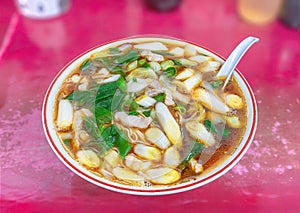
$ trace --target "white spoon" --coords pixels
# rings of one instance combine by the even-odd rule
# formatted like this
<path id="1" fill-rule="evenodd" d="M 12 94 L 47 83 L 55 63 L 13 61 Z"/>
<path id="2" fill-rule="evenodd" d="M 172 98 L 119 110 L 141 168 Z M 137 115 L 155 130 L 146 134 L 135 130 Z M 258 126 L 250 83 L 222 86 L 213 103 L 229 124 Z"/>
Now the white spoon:
<path id="1" fill-rule="evenodd" d="M 224 63 L 218 73 L 217 76 L 218 79 L 222 79 L 226 78 L 225 83 L 224 81 L 223 90 L 231 78 L 231 77 L 238 63 L 247 50 L 255 43 L 259 41 L 259 39 L 255 37 L 249 36 L 240 43 L 233 51 L 228 58 Z"/>

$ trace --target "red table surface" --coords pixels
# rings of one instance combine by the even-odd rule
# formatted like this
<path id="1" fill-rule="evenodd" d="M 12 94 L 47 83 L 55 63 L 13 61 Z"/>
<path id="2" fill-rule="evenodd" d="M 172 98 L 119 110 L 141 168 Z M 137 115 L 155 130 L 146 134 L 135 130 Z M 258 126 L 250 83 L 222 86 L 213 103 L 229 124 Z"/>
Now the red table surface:
<path id="1" fill-rule="evenodd" d="M 178 9 L 165 13 L 157 13 L 146 8 L 140 0 L 98 1 L 87 1 L 73 0 L 71 9 L 64 15 L 54 19 L 41 21 L 28 19 L 18 14 L 12 1 L 0 0 L 0 39 L 1 43 L 0 56 L 0 102 L 1 212 L 86 212 L 90 211 L 105 212 L 259 212 L 300 212 L 300 140 L 300 33 L 285 26 L 279 20 L 265 26 L 256 26 L 245 23 L 237 16 L 235 0 L 184 0 Z M 220 178 L 203 187 L 179 194 L 152 197 L 127 195 L 103 189 L 88 182 L 73 173 L 63 165 L 51 149 L 44 135 L 41 119 L 42 100 L 50 83 L 59 70 L 74 57 L 86 50 L 102 43 L 121 38 L 141 34 L 161 34 L 188 40 L 205 46 L 226 57 L 238 42 L 248 35 L 260 37 L 260 42 L 254 45 L 244 57 L 238 67 L 248 80 L 257 98 L 259 113 L 258 129 L 252 145 L 240 162 L 230 171 Z"/>

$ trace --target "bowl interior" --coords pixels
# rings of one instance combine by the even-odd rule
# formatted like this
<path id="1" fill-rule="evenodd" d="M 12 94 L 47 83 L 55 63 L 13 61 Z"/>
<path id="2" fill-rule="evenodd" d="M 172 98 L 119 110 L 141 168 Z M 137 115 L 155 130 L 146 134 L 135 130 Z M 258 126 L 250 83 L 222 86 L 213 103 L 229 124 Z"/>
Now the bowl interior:
<path id="1" fill-rule="evenodd" d="M 247 106 L 247 122 L 244 135 L 236 150 L 229 156 L 219 162 L 218 166 L 203 173 L 195 180 L 171 186 L 145 187 L 138 187 L 119 184 L 100 177 L 94 174 L 83 167 L 69 155 L 61 143 L 55 131 L 55 125 L 53 121 L 55 101 L 56 96 L 65 78 L 86 59 L 94 53 L 105 49 L 111 47 L 117 46 L 124 43 L 133 42 L 147 42 L 160 40 L 164 42 L 169 42 L 181 45 L 188 43 L 192 45 L 204 53 L 215 58 L 220 61 L 225 61 L 220 56 L 208 49 L 188 42 L 171 38 L 153 37 L 139 37 L 120 40 L 102 45 L 86 52 L 74 59 L 61 70 L 54 79 L 49 87 L 44 100 L 43 109 L 43 125 L 45 134 L 51 147 L 60 160 L 70 169 L 79 176 L 92 183 L 101 187 L 115 191 L 129 194 L 144 195 L 154 195 L 171 194 L 189 190 L 206 184 L 216 179 L 224 174 L 232 168 L 241 158 L 246 152 L 255 134 L 257 119 L 257 108 L 255 98 L 251 89 L 245 78 L 238 70 L 234 73 L 234 77 L 244 94 Z"/>

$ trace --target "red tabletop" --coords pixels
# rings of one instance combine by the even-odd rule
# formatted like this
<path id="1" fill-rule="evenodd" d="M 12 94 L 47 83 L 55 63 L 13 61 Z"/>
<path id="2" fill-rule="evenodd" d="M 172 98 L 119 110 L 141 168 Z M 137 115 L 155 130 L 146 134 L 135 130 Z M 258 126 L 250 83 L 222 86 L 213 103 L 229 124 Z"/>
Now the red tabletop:
<path id="1" fill-rule="evenodd" d="M 104 212 L 260 212 L 300 212 L 300 140 L 300 33 L 285 26 L 279 20 L 264 26 L 254 26 L 243 22 L 236 13 L 236 2 L 223 0 L 184 0 L 179 8 L 170 12 L 158 13 L 145 7 L 140 0 L 98 1 L 88 1 L 73 0 L 70 10 L 64 15 L 54 19 L 40 21 L 26 18 L 18 14 L 12 1 L 1 0 L 0 6 L 0 110 L 1 208 L 2 212 L 87 212 L 91 211 Z M 127 195 L 103 189 L 88 182 L 73 173 L 61 163 L 49 146 L 42 129 L 41 114 L 42 102 L 48 86 L 59 70 L 69 61 L 80 53 L 101 43 L 121 38 L 141 34 L 161 34 L 188 40 L 205 46 L 226 57 L 238 42 L 249 35 L 258 36 L 261 40 L 250 49 L 238 66 L 251 85 L 257 98 L 259 113 L 258 129 L 252 145 L 240 162 L 229 172 L 215 181 L 203 187 L 179 194 L 151 197 Z"/>

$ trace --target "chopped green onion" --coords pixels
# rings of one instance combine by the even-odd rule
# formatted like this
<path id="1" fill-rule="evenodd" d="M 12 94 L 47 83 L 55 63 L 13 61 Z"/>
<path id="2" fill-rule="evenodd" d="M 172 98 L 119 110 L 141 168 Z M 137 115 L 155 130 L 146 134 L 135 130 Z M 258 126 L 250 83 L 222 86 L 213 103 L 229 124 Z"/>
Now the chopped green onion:
<path id="1" fill-rule="evenodd" d="M 139 115 L 139 113 L 135 111 L 131 111 L 133 112 L 129 112 L 128 115 Z"/>
<path id="2" fill-rule="evenodd" d="M 108 70 L 112 70 L 115 66 L 115 64 L 113 62 L 112 58 L 104 57 L 98 57 L 93 60 L 100 61 Z"/>
<path id="3" fill-rule="evenodd" d="M 115 66 L 110 68 L 111 73 L 116 74 L 121 74 L 123 77 L 125 75 L 126 71 L 125 69 L 119 66 Z"/>
<path id="4" fill-rule="evenodd" d="M 110 126 L 105 128 L 103 131 L 101 135 L 103 140 L 105 143 L 107 149 L 111 149 L 115 144 L 117 133 L 117 129 L 115 125 L 114 124 Z"/>
<path id="5" fill-rule="evenodd" d="M 217 133 L 219 132 L 215 125 L 209 120 L 204 120 L 204 124 L 207 128 L 208 130 L 214 132 L 212 133 Z M 228 137 L 229 135 L 229 131 L 225 128 L 224 127 L 222 134 L 224 137 Z"/>
<path id="6" fill-rule="evenodd" d="M 98 125 L 98 128 L 100 135 L 102 134 L 106 127 L 102 125 Z"/>
<path id="7" fill-rule="evenodd" d="M 107 98 L 102 100 L 99 102 L 95 104 L 95 108 L 99 107 L 103 107 L 105 109 L 109 111 L 111 111 L 112 102 L 113 100 L 113 96 L 109 96 L 111 97 L 107 97 Z"/>
<path id="8" fill-rule="evenodd" d="M 136 93 L 129 93 L 129 98 L 131 99 L 135 99 L 136 95 Z"/>
<path id="9" fill-rule="evenodd" d="M 162 69 L 163 70 L 167 70 L 169 68 L 174 66 L 176 64 L 171 60 L 168 60 L 164 61 L 160 64 Z"/>
<path id="10" fill-rule="evenodd" d="M 71 147 L 71 140 L 69 139 L 64 139 L 63 142 L 66 146 Z"/>
<path id="11" fill-rule="evenodd" d="M 147 68 L 151 68 L 151 65 L 149 63 L 145 63 L 143 67 Z"/>
<path id="12" fill-rule="evenodd" d="M 135 50 L 129 50 L 128 52 L 123 55 L 117 56 L 114 57 L 114 62 L 117 64 L 124 64 L 138 59 L 139 57 L 139 52 Z"/>
<path id="13" fill-rule="evenodd" d="M 120 64 L 116 63 L 114 60 L 115 57 L 120 57 L 118 54 L 117 56 L 107 57 L 100 57 L 94 58 L 94 60 L 99 61 L 103 64 L 103 66 L 107 68 L 111 73 L 125 75 L 126 71 L 123 67 L 120 66 Z"/>
<path id="14" fill-rule="evenodd" d="M 175 108 L 177 110 L 178 110 L 183 114 L 187 113 L 185 112 L 187 111 L 185 106 L 178 104 L 177 105 Z"/>
<path id="15" fill-rule="evenodd" d="M 133 77 L 132 80 L 133 82 L 137 82 L 137 78 L 135 77 Z"/>
<path id="16" fill-rule="evenodd" d="M 146 64 L 147 60 L 144 58 L 139 60 L 138 61 L 138 66 L 142 66 Z"/>
<path id="17" fill-rule="evenodd" d="M 210 56 L 204 53 L 201 53 L 199 54 L 204 56 L 208 57 Z"/>
<path id="18" fill-rule="evenodd" d="M 174 54 L 168 52 L 162 51 L 156 51 L 152 50 L 151 52 L 157 54 L 164 56 L 174 56 Z"/>
<path id="19" fill-rule="evenodd" d="M 164 101 L 165 97 L 166 99 L 166 94 L 164 93 L 160 93 L 162 94 L 159 94 L 153 97 L 156 101 L 160 102 Z"/>
<path id="20" fill-rule="evenodd" d="M 185 168 L 190 160 L 198 154 L 205 148 L 204 145 L 195 141 L 193 141 L 194 145 L 192 149 L 187 155 L 183 161 L 180 167 Z"/>
<path id="21" fill-rule="evenodd" d="M 87 59 L 81 64 L 80 68 L 81 72 L 86 72 L 92 67 L 92 63 L 91 59 Z"/>
<path id="22" fill-rule="evenodd" d="M 130 111 L 136 111 L 137 110 L 139 106 L 136 102 L 137 101 L 131 101 L 130 106 Z"/>
<path id="23" fill-rule="evenodd" d="M 151 113 L 151 110 L 147 110 L 149 111 L 144 111 L 143 114 L 144 115 L 147 117 L 150 117 Z"/>
<path id="24" fill-rule="evenodd" d="M 119 133 L 116 138 L 115 145 L 119 152 L 120 157 L 123 159 L 129 152 L 131 148 L 131 146 L 127 140 L 127 137 L 124 131 L 125 130 L 120 130 Z"/>
<path id="25" fill-rule="evenodd" d="M 109 48 L 110 55 L 111 54 L 118 54 L 119 53 L 119 49 L 117 48 Z"/>
<path id="26" fill-rule="evenodd" d="M 176 75 L 177 71 L 175 67 L 171 67 L 167 68 L 165 71 L 164 69 L 164 73 L 165 73 L 167 77 L 172 77 Z"/>
<path id="27" fill-rule="evenodd" d="M 218 87 L 224 82 L 221 81 L 214 81 L 209 84 L 214 88 L 217 88 Z"/>
<path id="28" fill-rule="evenodd" d="M 121 106 L 121 110 L 124 111 L 128 111 L 126 112 L 130 111 L 130 103 L 134 100 L 130 99 L 125 101 L 124 101 Z"/>
<path id="29" fill-rule="evenodd" d="M 127 90 L 127 85 L 125 79 L 121 76 L 117 81 L 117 85 L 122 92 L 126 92 Z"/>
<path id="30" fill-rule="evenodd" d="M 118 85 L 116 81 L 115 81 L 113 82 L 112 82 L 100 85 L 98 88 L 98 89 L 95 102 L 96 102 L 96 104 L 103 102 L 104 99 L 111 98 L 113 97 L 117 89 Z"/>
<path id="31" fill-rule="evenodd" d="M 183 66 L 181 62 L 177 59 L 173 59 L 174 64 L 178 66 Z"/>
<path id="32" fill-rule="evenodd" d="M 213 132 L 215 133 L 219 132 L 218 131 L 214 124 L 209 120 L 204 120 L 204 124 L 208 129 L 208 130 Z"/>
<path id="33" fill-rule="evenodd" d="M 127 71 L 130 71 L 136 68 L 137 68 L 138 64 L 138 61 L 136 60 L 128 64 L 127 69 Z"/>
<path id="34" fill-rule="evenodd" d="M 119 151 L 119 155 L 123 158 L 128 154 L 132 146 L 128 143 L 126 135 L 123 130 L 119 131 L 116 126 L 117 125 L 112 125 L 107 127 L 105 126 L 99 126 L 98 132 L 97 133 L 97 137 L 95 137 L 95 141 L 90 142 L 84 146 L 86 147 L 95 148 L 93 149 L 97 150 L 97 154 L 101 157 L 109 150 L 115 146 L 118 150 Z"/>
<path id="35" fill-rule="evenodd" d="M 95 105 L 94 110 L 96 120 L 97 124 L 101 124 L 110 123 L 112 120 L 112 113 L 110 108 L 108 109 L 100 105 Z"/>
<path id="36" fill-rule="evenodd" d="M 80 107 L 85 106 L 89 107 L 93 102 L 95 98 L 95 93 L 91 91 L 83 91 L 78 90 L 71 92 L 68 96 L 63 99 L 66 99 L 72 101 L 73 101 L 76 106 Z"/>
<path id="37" fill-rule="evenodd" d="M 121 108 L 122 111 L 129 112 L 134 112 L 138 109 L 139 105 L 132 99 L 130 99 L 126 100 L 126 101 L 122 103 Z"/>
<path id="38" fill-rule="evenodd" d="M 223 136 L 225 137 L 229 137 L 229 133 L 228 129 L 224 128 L 223 131 Z"/>
<path id="39" fill-rule="evenodd" d="M 116 90 L 116 92 L 112 99 L 111 107 L 111 111 L 113 112 L 120 108 L 120 105 L 121 107 L 123 101 L 126 96 L 126 93 L 121 92 L 120 90 Z"/>
<path id="40" fill-rule="evenodd" d="M 117 81 L 104 84 L 100 85 L 98 88 L 97 95 L 96 93 L 96 98 L 93 100 L 95 104 L 94 109 L 97 123 L 100 124 L 107 123 L 111 122 L 112 118 L 112 111 L 114 111 L 118 109 L 123 101 L 126 95 L 126 83 L 122 76 Z"/>

